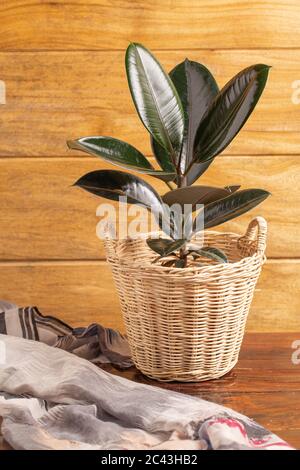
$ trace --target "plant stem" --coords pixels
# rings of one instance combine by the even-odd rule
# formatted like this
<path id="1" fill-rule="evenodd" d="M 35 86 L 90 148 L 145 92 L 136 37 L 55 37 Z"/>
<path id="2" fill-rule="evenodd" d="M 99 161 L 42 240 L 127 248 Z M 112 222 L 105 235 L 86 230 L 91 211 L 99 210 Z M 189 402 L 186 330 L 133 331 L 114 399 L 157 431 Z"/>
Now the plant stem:
<path id="1" fill-rule="evenodd" d="M 180 247 L 179 254 L 179 258 L 183 260 L 184 262 L 184 267 L 188 266 L 187 265 L 187 254 L 185 250 L 185 247 L 181 248 Z"/>
<path id="2" fill-rule="evenodd" d="M 177 172 L 177 188 L 181 188 L 181 182 L 182 176 L 181 174 Z"/>
<path id="3" fill-rule="evenodd" d="M 187 185 L 187 180 L 186 176 L 181 174 L 182 173 L 178 173 L 177 179 L 178 183 L 177 184 L 178 188 L 186 187 Z"/>
<path id="4" fill-rule="evenodd" d="M 184 175 L 181 180 L 181 187 L 186 187 L 187 185 L 187 177 Z"/>
<path id="5" fill-rule="evenodd" d="M 179 250 L 179 255 L 181 259 L 185 258 L 187 254 L 186 249 L 186 243 L 184 243 L 184 244 Z"/>

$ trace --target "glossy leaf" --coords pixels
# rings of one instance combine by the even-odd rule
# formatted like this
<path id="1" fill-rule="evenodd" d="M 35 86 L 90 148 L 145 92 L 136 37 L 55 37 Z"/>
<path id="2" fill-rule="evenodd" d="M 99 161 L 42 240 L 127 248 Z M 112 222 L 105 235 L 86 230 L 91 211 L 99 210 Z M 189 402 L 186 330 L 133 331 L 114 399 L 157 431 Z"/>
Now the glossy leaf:
<path id="1" fill-rule="evenodd" d="M 181 159 L 181 169 L 184 173 L 189 164 L 193 159 L 193 147 L 196 131 L 203 116 L 208 106 L 211 102 L 218 92 L 218 87 L 214 78 L 207 68 L 199 63 L 187 60 L 177 65 L 170 73 L 170 75 L 179 95 L 183 106 L 185 119 L 185 127 Z M 171 162 L 169 153 L 151 138 L 152 149 L 155 157 L 161 168 L 165 171 L 172 171 L 174 167 Z M 186 180 L 188 186 L 193 184 L 207 169 L 213 160 L 203 163 L 195 163 L 188 172 Z"/>
<path id="2" fill-rule="evenodd" d="M 205 186 L 190 186 L 176 189 L 168 192 L 162 197 L 164 203 L 170 206 L 174 204 L 180 204 L 184 208 L 184 204 L 191 204 L 193 211 L 196 210 L 196 204 L 208 204 L 212 202 L 226 197 L 231 194 L 229 189 L 215 187 Z"/>
<path id="3" fill-rule="evenodd" d="M 259 99 L 267 81 L 269 66 L 261 64 L 258 64 L 244 69 L 228 82 L 215 98 L 207 110 L 201 122 L 196 134 L 194 150 L 195 150 L 195 161 L 200 162 L 204 162 L 211 159 L 224 150 L 229 144 L 244 124 L 254 109 Z"/>
<path id="4" fill-rule="evenodd" d="M 177 259 L 176 261 L 175 259 L 174 267 L 179 268 L 185 268 L 186 266 L 186 264 L 184 259 Z"/>
<path id="5" fill-rule="evenodd" d="M 164 172 L 176 172 L 175 167 L 173 164 L 169 153 L 151 136 L 150 138 L 151 146 L 154 155 L 157 162 Z"/>
<path id="6" fill-rule="evenodd" d="M 223 251 L 217 248 L 211 247 L 204 247 L 196 251 L 191 252 L 190 254 L 196 259 L 199 257 L 204 257 L 223 263 L 227 263 L 227 257 Z"/>
<path id="7" fill-rule="evenodd" d="M 219 91 L 217 84 L 213 76 L 205 66 L 197 62 L 186 60 L 179 64 L 170 72 L 170 76 L 175 86 L 183 106 L 185 117 L 185 128 L 182 148 L 180 160 L 180 169 L 183 174 L 189 165 L 193 160 L 193 153 L 194 141 L 196 133 L 202 118 L 207 108 Z"/>
<path id="8" fill-rule="evenodd" d="M 131 43 L 126 51 L 126 69 L 129 86 L 134 103 L 138 113 L 143 123 L 156 141 L 164 148 L 173 155 L 175 162 L 175 154 L 180 150 L 182 142 L 184 129 L 184 114 L 181 102 L 179 98 L 176 90 L 170 78 L 163 70 L 159 63 L 150 52 L 143 45 Z"/>
<path id="9" fill-rule="evenodd" d="M 155 170 L 143 154 L 134 147 L 127 143 L 111 137 L 95 136 L 96 137 L 91 136 L 67 142 L 69 148 L 82 151 L 89 154 L 99 157 L 109 162 L 114 165 L 117 165 L 123 168 L 150 175 L 165 181 L 173 181 L 176 175 L 174 172 L 164 172 Z"/>
<path id="10" fill-rule="evenodd" d="M 119 196 L 127 197 L 127 202 L 133 204 L 139 204 L 152 212 L 160 228 L 168 235 L 172 236 L 175 230 L 173 219 L 169 217 L 169 213 L 158 194 L 152 186 L 139 177 L 124 172 L 112 170 L 97 170 L 89 173 L 81 177 L 74 185 L 78 186 L 87 191 L 98 196 L 115 201 L 119 201 Z"/>
<path id="11" fill-rule="evenodd" d="M 162 202 L 160 197 L 156 191 L 147 182 L 136 176 L 124 172 L 112 170 L 98 170 L 86 174 L 79 179 L 75 184 L 88 192 L 107 199 L 118 201 L 120 196 L 127 197 L 127 202 L 133 204 L 139 204 L 144 206 L 148 209 L 152 208 L 157 213 L 162 213 Z"/>
<path id="12" fill-rule="evenodd" d="M 237 217 L 248 211 L 258 205 L 270 195 L 270 192 L 260 189 L 247 189 L 245 190 L 238 191 L 221 200 L 213 202 L 204 207 L 204 228 L 210 228 L 221 224 L 227 221 Z M 197 227 L 197 216 L 194 222 L 194 228 Z"/>
<path id="13" fill-rule="evenodd" d="M 153 239 L 152 240 L 151 238 L 146 240 L 147 243 L 150 249 L 151 249 L 157 253 L 162 257 L 170 255 L 170 254 L 179 249 L 185 244 L 186 240 L 184 239 L 174 241 L 172 240 L 163 238 Z"/>

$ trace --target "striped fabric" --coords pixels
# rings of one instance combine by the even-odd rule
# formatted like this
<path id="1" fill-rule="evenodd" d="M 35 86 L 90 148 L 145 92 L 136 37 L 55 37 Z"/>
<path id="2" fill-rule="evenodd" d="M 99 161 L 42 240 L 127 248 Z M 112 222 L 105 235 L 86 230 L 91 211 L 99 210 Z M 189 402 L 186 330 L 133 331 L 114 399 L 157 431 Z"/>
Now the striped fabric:
<path id="1" fill-rule="evenodd" d="M 216 449 L 291 449 L 288 444 L 247 417 L 227 408 L 201 399 L 143 384 L 132 382 L 102 370 L 90 362 L 109 362 L 125 368 L 132 364 L 126 339 L 114 330 L 95 324 L 85 328 L 72 328 L 57 318 L 42 315 L 35 306 L 20 308 L 13 304 L 0 301 L 0 377 L 0 416 L 3 420 L 1 430 L 4 439 L 15 449 L 78 449 L 109 450 L 186 449 L 193 450 Z"/>
<path id="2" fill-rule="evenodd" d="M 165 389 L 131 381 L 117 375 L 110 374 L 86 360 L 61 349 L 48 346 L 41 342 L 0 334 L 0 344 L 5 353 L 0 360 L 0 416 L 3 420 L 1 430 L 4 439 L 15 449 L 38 450 L 186 450 L 287 450 L 291 448 L 288 444 L 247 417 L 220 405 L 195 397 Z"/>
<path id="3" fill-rule="evenodd" d="M 21 337 L 31 340 L 40 341 L 48 345 L 60 348 L 96 363 L 111 363 L 119 367 L 124 368 L 132 366 L 129 347 L 126 338 L 116 331 L 102 326 L 98 324 L 92 324 L 85 328 L 72 328 L 62 321 L 54 317 L 42 315 L 36 307 L 19 307 L 6 301 L 0 301 L 0 334 Z"/>

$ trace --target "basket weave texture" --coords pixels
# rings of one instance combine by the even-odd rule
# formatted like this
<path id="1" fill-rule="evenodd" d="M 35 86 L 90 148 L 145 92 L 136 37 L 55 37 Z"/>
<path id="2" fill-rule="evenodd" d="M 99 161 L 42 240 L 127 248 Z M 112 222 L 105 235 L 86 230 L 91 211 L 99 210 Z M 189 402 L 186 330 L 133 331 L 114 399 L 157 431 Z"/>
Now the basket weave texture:
<path id="1" fill-rule="evenodd" d="M 225 264 L 210 262 L 204 265 L 181 269 L 164 267 L 158 264 L 152 264 L 156 254 L 148 248 L 145 239 L 154 234 L 145 234 L 137 239 L 114 240 L 108 237 L 105 240 L 107 258 L 112 268 L 115 283 L 119 294 L 122 312 L 133 359 L 137 368 L 148 377 L 163 381 L 200 381 L 218 378 L 230 371 L 236 365 L 244 333 L 246 322 L 256 283 L 265 259 L 264 253 L 266 244 L 267 224 L 263 218 L 257 217 L 251 221 L 244 237 L 231 233 L 208 231 L 204 233 L 204 245 L 218 247 L 226 253 L 229 262 Z"/>

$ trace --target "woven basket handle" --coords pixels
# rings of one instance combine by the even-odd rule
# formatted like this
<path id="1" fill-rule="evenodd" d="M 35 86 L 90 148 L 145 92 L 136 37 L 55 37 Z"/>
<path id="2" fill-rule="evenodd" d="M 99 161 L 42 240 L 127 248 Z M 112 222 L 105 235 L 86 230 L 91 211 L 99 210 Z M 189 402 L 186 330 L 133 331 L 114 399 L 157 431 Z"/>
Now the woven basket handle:
<path id="1" fill-rule="evenodd" d="M 114 259 L 117 255 L 117 242 L 114 237 L 114 228 L 110 223 L 106 223 L 104 227 L 104 234 L 105 236 L 103 240 L 106 252 L 106 255 L 108 259 Z"/>
<path id="2" fill-rule="evenodd" d="M 239 240 L 240 246 L 246 242 L 251 242 L 256 244 L 256 249 L 257 253 L 263 255 L 265 251 L 266 246 L 267 232 L 267 224 L 266 220 L 262 217 L 258 216 L 252 220 L 249 224 L 246 232 Z"/>

